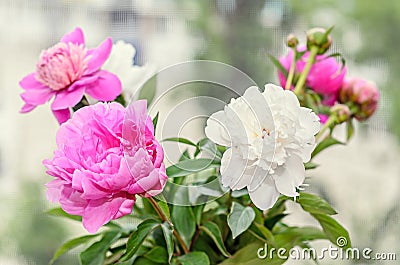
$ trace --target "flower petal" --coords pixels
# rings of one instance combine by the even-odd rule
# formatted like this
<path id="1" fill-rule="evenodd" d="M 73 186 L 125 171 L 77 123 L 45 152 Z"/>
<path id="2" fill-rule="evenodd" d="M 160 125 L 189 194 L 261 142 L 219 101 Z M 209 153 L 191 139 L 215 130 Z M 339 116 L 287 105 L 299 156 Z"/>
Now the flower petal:
<path id="1" fill-rule="evenodd" d="M 26 113 L 31 111 L 37 107 L 34 105 L 30 105 L 32 104 L 25 103 L 22 108 L 21 107 L 20 113 Z"/>
<path id="2" fill-rule="evenodd" d="M 241 156 L 239 151 L 234 146 L 224 152 L 221 162 L 221 167 L 220 171 L 222 176 L 221 181 L 223 186 L 229 187 L 233 190 L 239 190 L 249 185 L 250 179 L 246 179 L 245 170 L 249 163 L 249 161 L 244 160 Z"/>
<path id="3" fill-rule="evenodd" d="M 20 86 L 25 89 L 39 89 L 46 88 L 46 86 L 40 82 L 35 78 L 35 72 L 32 73 L 24 77 L 19 83 Z"/>
<path id="4" fill-rule="evenodd" d="M 85 86 L 80 86 L 82 87 L 76 87 L 75 90 L 71 91 L 63 90 L 57 93 L 55 99 L 51 105 L 51 109 L 54 110 L 58 110 L 65 109 L 70 107 L 74 107 L 82 98 L 84 94 Z"/>
<path id="5" fill-rule="evenodd" d="M 115 198 L 104 198 L 96 200 L 91 200 L 88 204 L 82 217 L 82 223 L 85 228 L 89 233 L 93 233 L 97 232 L 100 227 L 107 223 L 115 216 L 117 216 L 123 212 L 119 213 L 121 206 L 123 206 L 122 210 L 126 212 L 126 200 L 130 200 L 132 205 L 133 205 L 134 200 L 128 199 L 125 197 L 119 197 Z M 126 214 L 130 213 L 131 211 L 127 213 Z"/>
<path id="6" fill-rule="evenodd" d="M 98 100 L 103 101 L 110 101 L 114 100 L 117 96 L 121 94 L 122 90 L 121 83 L 117 76 L 105 70 L 102 70 L 95 74 L 99 78 L 93 83 L 87 85 L 86 89 L 86 93 L 92 97 Z"/>
<path id="7" fill-rule="evenodd" d="M 104 41 L 96 48 L 88 50 L 87 55 L 88 56 L 90 56 L 90 60 L 88 64 L 88 69 L 86 74 L 90 74 L 95 72 L 96 71 L 102 66 L 109 56 L 112 48 L 112 42 L 111 38 L 108 38 Z"/>
<path id="8" fill-rule="evenodd" d="M 284 195 L 292 197 L 298 196 L 296 189 L 298 187 L 303 183 L 305 176 L 305 170 L 304 165 L 302 160 L 299 156 L 293 155 L 288 158 L 284 166 L 280 167 L 276 170 L 276 174 L 274 176 L 275 184 L 278 191 Z"/>
<path id="9" fill-rule="evenodd" d="M 74 29 L 75 30 L 71 32 L 66 34 L 62 37 L 61 42 L 68 43 L 80 44 L 84 44 L 84 36 L 81 28 L 78 27 Z"/>
<path id="10" fill-rule="evenodd" d="M 220 145 L 226 146 L 230 146 L 231 145 L 230 141 L 229 132 L 228 132 L 225 124 L 226 120 L 224 111 L 219 111 L 211 115 L 207 121 L 207 125 L 205 129 L 205 133 L 208 138 L 214 142 Z"/>
<path id="11" fill-rule="evenodd" d="M 66 108 L 68 109 L 52 110 L 53 114 L 57 120 L 60 125 L 67 121 L 71 116 L 70 109 Z"/>
<path id="12" fill-rule="evenodd" d="M 266 210 L 272 207 L 280 196 L 280 194 L 276 188 L 273 180 L 269 177 L 258 187 L 258 188 L 252 191 L 249 191 L 249 195 L 251 200 L 257 208 L 261 209 L 262 210 Z"/>
<path id="13" fill-rule="evenodd" d="M 29 105 L 37 106 L 46 103 L 55 93 L 55 92 L 48 88 L 43 88 L 41 89 L 30 89 L 26 90 L 20 95 L 23 101 Z M 23 109 L 25 107 L 25 111 L 27 109 L 24 105 Z"/>

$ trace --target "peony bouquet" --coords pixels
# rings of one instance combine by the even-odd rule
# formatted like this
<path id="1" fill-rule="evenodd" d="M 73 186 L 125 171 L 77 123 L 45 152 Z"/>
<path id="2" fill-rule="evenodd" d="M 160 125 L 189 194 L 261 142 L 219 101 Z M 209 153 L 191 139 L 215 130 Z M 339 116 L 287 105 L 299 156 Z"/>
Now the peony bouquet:
<path id="1" fill-rule="evenodd" d="M 78 28 L 64 36 L 59 43 L 42 52 L 35 71 L 22 79 L 19 85 L 25 90 L 20 96 L 25 103 L 20 112 L 26 113 L 54 98 L 51 109 L 60 126 L 56 136 L 57 147 L 52 158 L 42 161 L 52 179 L 46 186 L 48 199 L 62 207 L 49 210 L 50 215 L 65 217 L 80 222 L 89 234 L 68 241 L 58 249 L 50 263 L 71 249 L 78 247 L 82 250 L 79 257 L 81 264 L 200 264 L 282 264 L 294 254 L 293 249 L 306 249 L 313 240 L 328 240 L 342 249 L 351 248 L 349 235 L 345 228 L 334 219 L 336 212 L 322 197 L 306 192 L 306 171 L 317 167 L 313 160 L 320 152 L 335 144 L 346 144 L 334 138 L 332 132 L 338 124 L 347 124 L 347 141 L 353 136 L 353 120 L 365 121 L 376 111 L 379 95 L 374 83 L 357 78 L 347 78 L 345 62 L 338 62 L 336 54 L 327 54 L 331 43 L 330 29 L 315 28 L 307 32 L 307 43 L 302 46 L 294 35 L 289 35 L 287 42 L 289 53 L 278 60 L 271 56 L 271 61 L 277 67 L 280 85 L 268 84 L 261 88 L 255 86 L 243 87 L 244 94 L 234 98 L 220 110 L 209 116 L 204 129 L 204 138 L 197 141 L 180 137 L 156 139 L 158 116 L 150 117 L 148 110 L 152 98 L 144 96 L 149 86 L 144 85 L 151 75 L 145 68 L 133 65 L 134 48 L 128 44 L 107 39 L 96 48 L 86 48 L 82 30 Z M 317 220 L 321 227 L 307 227 L 290 226 L 285 223 L 285 217 L 290 214 L 285 208 L 288 202 L 295 203 Z M 166 166 L 164 142 L 174 142 L 188 147 L 174 163 Z M 126 87 L 140 86 L 136 95 L 126 93 Z M 266 245 L 278 251 L 267 252 Z"/>

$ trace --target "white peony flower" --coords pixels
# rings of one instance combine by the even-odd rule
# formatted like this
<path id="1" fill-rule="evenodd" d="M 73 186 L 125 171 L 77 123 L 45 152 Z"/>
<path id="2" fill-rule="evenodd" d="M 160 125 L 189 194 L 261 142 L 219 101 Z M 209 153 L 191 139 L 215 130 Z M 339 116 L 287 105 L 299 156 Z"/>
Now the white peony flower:
<path id="1" fill-rule="evenodd" d="M 251 199 L 258 208 L 265 210 L 271 208 L 281 194 L 292 197 L 298 196 L 297 188 L 302 185 L 305 177 L 305 169 L 303 163 L 309 161 L 315 145 L 315 136 L 320 128 L 319 117 L 310 109 L 301 107 L 296 96 L 292 91 L 284 90 L 280 87 L 272 84 L 267 84 L 262 94 L 257 87 L 249 87 L 241 98 L 234 99 L 221 111 L 215 113 L 208 119 L 205 131 L 207 137 L 218 144 L 229 147 L 222 157 L 221 168 L 222 184 L 226 187 L 236 190 L 247 188 Z"/>
<path id="2" fill-rule="evenodd" d="M 137 89 L 144 82 L 149 78 L 155 73 L 155 67 L 150 65 L 139 66 L 135 65 L 133 60 L 136 53 L 136 49 L 132 45 L 121 40 L 119 40 L 113 45 L 111 53 L 109 57 L 104 64 L 102 68 L 117 75 L 121 81 L 123 89 L 124 96 L 130 97 L 134 95 Z"/>

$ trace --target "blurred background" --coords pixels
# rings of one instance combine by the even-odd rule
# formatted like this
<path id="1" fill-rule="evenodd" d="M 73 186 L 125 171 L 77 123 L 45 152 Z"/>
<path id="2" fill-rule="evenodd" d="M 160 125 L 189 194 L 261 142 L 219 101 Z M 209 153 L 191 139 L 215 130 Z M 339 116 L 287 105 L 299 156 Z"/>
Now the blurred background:
<path id="1" fill-rule="evenodd" d="M 348 75 L 375 81 L 380 89 L 381 97 L 378 111 L 366 124 L 358 124 L 355 138 L 346 146 L 335 147 L 319 156 L 316 162 L 324 165 L 309 174 L 310 192 L 318 193 L 335 206 L 339 213 L 338 218 L 350 232 L 353 245 L 360 248 L 368 247 L 377 252 L 395 252 L 400 260 L 400 150 L 399 146 L 400 134 L 400 53 L 396 50 L 400 42 L 400 1 L 346 0 L 279 1 L 274 0 L 161 0 L 0 0 L 0 119 L 1 123 L 0 142 L 0 265 L 47 264 L 54 252 L 66 239 L 86 233 L 80 225 L 46 216 L 43 212 L 53 206 L 46 202 L 44 184 L 51 179 L 46 175 L 42 160 L 51 157 L 55 146 L 55 136 L 58 126 L 47 105 L 39 107 L 29 114 L 18 114 L 23 102 L 19 96 L 22 90 L 17 83 L 22 77 L 33 71 L 41 51 L 55 44 L 66 33 L 79 26 L 84 29 L 87 47 L 93 47 L 109 35 L 115 40 L 121 39 L 134 45 L 137 51 L 135 61 L 139 65 L 150 63 L 160 69 L 171 64 L 194 59 L 203 59 L 219 61 L 234 66 L 247 74 L 261 86 L 269 82 L 277 83 L 276 71 L 266 55 L 271 54 L 278 57 L 286 52 L 284 41 L 289 33 L 295 33 L 303 42 L 306 29 L 317 26 L 328 27 L 334 25 L 332 52 L 341 52 L 347 60 Z M 308 216 L 299 214 L 294 204 L 289 209 L 295 213 L 285 220 L 289 223 L 298 225 L 315 224 Z M 59 260 L 57 264 L 78 264 L 75 251 Z M 344 264 L 344 261 L 325 261 L 321 264 Z M 340 138 L 345 134 L 339 128 L 335 133 Z M 313 264 L 305 261 L 291 264 Z M 347 264 L 357 264 L 353 261 Z"/>

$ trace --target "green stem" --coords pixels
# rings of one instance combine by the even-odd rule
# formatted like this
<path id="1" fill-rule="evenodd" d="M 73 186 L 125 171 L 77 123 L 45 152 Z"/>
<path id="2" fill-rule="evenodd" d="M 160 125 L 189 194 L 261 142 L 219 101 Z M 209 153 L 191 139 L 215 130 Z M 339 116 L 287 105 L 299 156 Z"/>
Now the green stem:
<path id="1" fill-rule="evenodd" d="M 285 89 L 288 90 L 290 89 L 293 81 L 294 75 L 296 64 L 296 60 L 297 52 L 296 48 L 293 48 L 294 55 L 293 56 L 292 61 L 291 63 L 289 72 L 286 84 Z"/>
<path id="2" fill-rule="evenodd" d="M 303 71 L 300 76 L 295 88 L 294 91 L 295 94 L 298 95 L 300 94 L 305 84 L 306 79 L 309 72 L 313 63 L 315 62 L 316 57 L 319 48 L 316 46 L 312 46 L 310 52 L 310 54 L 308 58 L 307 63 Z"/>
<path id="3" fill-rule="evenodd" d="M 315 138 L 317 142 L 320 138 L 329 127 L 336 123 L 336 117 L 333 115 L 331 115 L 328 119 L 324 125 L 320 130 L 318 134 L 317 134 Z"/>
<path id="4" fill-rule="evenodd" d="M 148 198 L 153 207 L 163 222 L 168 222 L 169 224 L 173 229 L 173 233 L 175 237 L 176 237 L 182 248 L 185 254 L 189 254 L 189 250 L 185 243 L 183 239 L 174 227 L 174 226 L 171 221 L 168 218 L 163 212 L 162 210 L 154 199 L 153 197 L 150 197 Z"/>

